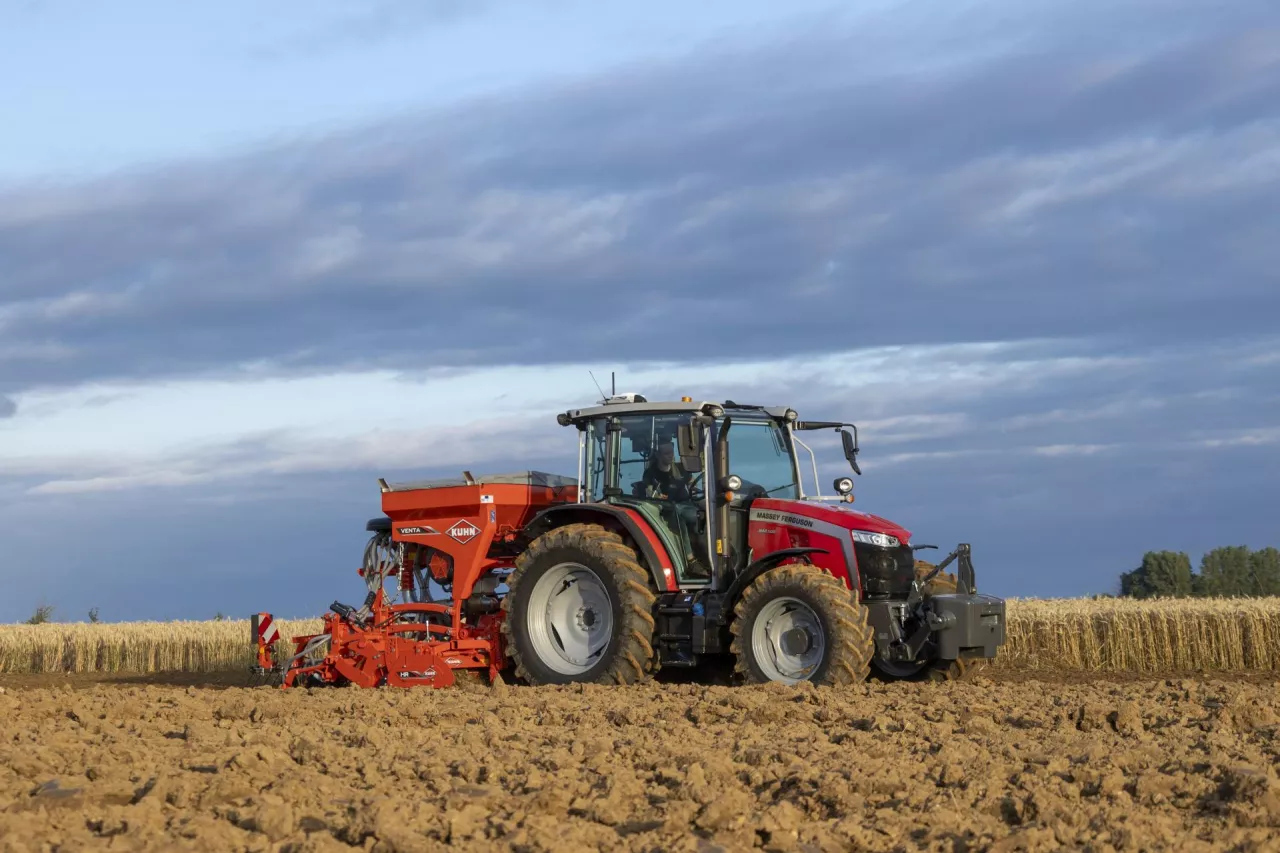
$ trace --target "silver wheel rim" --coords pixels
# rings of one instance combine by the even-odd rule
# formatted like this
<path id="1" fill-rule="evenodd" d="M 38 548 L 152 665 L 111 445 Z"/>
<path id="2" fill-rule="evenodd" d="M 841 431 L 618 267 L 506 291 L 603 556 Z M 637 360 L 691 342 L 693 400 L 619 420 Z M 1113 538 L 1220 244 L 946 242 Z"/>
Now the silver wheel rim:
<path id="1" fill-rule="evenodd" d="M 526 623 L 534 651 L 542 663 L 559 674 L 574 675 L 584 673 L 598 662 L 609 647 L 613 631 L 612 607 L 606 587 L 597 574 L 587 567 L 577 563 L 561 563 L 549 569 L 534 585 L 527 608 Z"/>
<path id="2" fill-rule="evenodd" d="M 769 680 L 792 684 L 811 678 L 825 656 L 825 637 L 819 618 L 813 609 L 797 598 L 783 597 L 768 602 L 761 610 L 752 629 L 752 653 L 764 674 Z"/>

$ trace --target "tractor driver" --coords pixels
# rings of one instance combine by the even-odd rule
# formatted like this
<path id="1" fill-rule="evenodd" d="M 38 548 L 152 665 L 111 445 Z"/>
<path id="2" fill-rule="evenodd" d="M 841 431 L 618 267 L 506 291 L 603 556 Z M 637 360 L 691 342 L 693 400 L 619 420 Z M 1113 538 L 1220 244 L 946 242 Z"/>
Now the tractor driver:
<path id="1" fill-rule="evenodd" d="M 671 502 L 678 521 L 674 524 L 664 518 L 671 531 L 687 550 L 686 563 L 690 575 L 706 577 L 708 572 L 698 554 L 698 513 L 692 490 L 691 476 L 675 461 L 674 443 L 668 439 L 660 443 L 652 462 L 646 470 L 641 481 L 647 496 L 651 499 Z"/>
<path id="2" fill-rule="evenodd" d="M 681 503 L 692 501 L 689 476 L 675 461 L 674 443 L 665 439 L 659 446 L 653 462 L 647 469 L 642 479 L 649 497 Z"/>

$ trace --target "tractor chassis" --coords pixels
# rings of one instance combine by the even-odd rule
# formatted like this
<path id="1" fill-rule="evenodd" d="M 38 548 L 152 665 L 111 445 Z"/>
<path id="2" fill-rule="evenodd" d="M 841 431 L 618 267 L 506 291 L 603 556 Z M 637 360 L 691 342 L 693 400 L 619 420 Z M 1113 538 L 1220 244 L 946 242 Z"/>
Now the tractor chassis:
<path id="1" fill-rule="evenodd" d="M 713 655 L 727 652 L 732 639 L 728 627 L 727 594 L 707 591 L 669 593 L 659 596 L 655 609 L 654 645 L 664 667 L 692 667 L 698 665 L 700 655 Z"/>

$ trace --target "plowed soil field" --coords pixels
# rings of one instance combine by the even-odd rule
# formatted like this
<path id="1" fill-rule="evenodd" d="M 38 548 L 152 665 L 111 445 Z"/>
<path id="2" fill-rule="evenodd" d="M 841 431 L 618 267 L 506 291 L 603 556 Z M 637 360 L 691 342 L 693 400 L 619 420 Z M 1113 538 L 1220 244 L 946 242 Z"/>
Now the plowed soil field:
<path id="1" fill-rule="evenodd" d="M 1269 680 L 1130 679 L 1057 681 L 995 677 L 962 684 L 869 683 L 850 690 L 660 683 L 632 688 L 534 688 L 466 683 L 452 690 L 281 690 L 271 687 L 129 683 L 51 677 L 0 682 L 0 849 L 6 850 L 391 851 L 441 850 L 609 851 L 830 850 L 1280 850 L 1280 686 Z"/>

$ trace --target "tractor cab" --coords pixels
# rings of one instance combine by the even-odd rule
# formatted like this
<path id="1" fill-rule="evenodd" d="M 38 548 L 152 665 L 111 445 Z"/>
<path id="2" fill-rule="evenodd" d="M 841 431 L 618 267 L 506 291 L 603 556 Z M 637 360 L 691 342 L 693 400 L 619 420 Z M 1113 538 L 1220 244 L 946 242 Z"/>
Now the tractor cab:
<path id="1" fill-rule="evenodd" d="M 560 422 L 580 429 L 579 501 L 628 507 L 642 514 L 656 532 L 672 559 L 679 586 L 721 588 L 750 561 L 749 511 L 756 498 L 790 501 L 805 499 L 797 451 L 796 429 L 822 427 L 839 429 L 850 425 L 824 422 L 813 426 L 799 422 L 794 409 L 696 401 L 649 402 L 642 395 L 628 394 L 607 398 L 600 406 L 562 413 Z M 839 500 L 851 500 L 852 480 L 837 481 Z M 852 463 L 856 452 L 856 441 L 846 440 L 846 452 Z"/>

